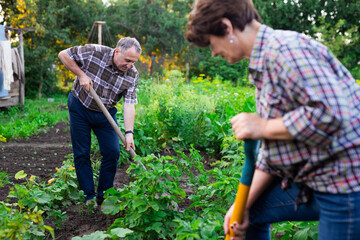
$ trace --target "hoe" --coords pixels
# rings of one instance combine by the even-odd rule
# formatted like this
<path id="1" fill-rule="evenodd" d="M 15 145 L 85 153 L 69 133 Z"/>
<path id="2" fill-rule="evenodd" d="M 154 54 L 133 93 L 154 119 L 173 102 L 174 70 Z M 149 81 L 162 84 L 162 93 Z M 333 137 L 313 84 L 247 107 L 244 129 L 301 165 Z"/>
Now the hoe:
<path id="1" fill-rule="evenodd" d="M 106 117 L 108 121 L 109 121 L 113 128 L 116 132 L 124 145 L 126 144 L 124 135 L 122 133 L 114 120 L 96 93 L 92 86 L 89 86 L 90 90 L 89 88 L 90 93 L 96 102 L 99 107 L 102 111 Z M 133 160 L 136 154 L 132 148 L 131 147 L 129 152 Z M 139 161 L 138 160 L 138 164 L 142 165 L 143 168 L 146 169 L 144 165 Z"/>
<path id="2" fill-rule="evenodd" d="M 235 204 L 233 213 L 231 217 L 229 225 L 236 221 L 236 222 L 241 223 L 243 219 L 243 215 L 245 208 L 250 188 L 255 168 L 255 164 L 257 157 L 260 144 L 260 140 L 250 140 L 246 139 L 244 142 L 245 158 L 245 164 L 242 173 L 241 179 L 239 183 L 235 200 Z M 226 235 L 226 240 L 230 240 L 230 237 L 234 237 L 234 232 L 229 227 L 230 233 Z"/>

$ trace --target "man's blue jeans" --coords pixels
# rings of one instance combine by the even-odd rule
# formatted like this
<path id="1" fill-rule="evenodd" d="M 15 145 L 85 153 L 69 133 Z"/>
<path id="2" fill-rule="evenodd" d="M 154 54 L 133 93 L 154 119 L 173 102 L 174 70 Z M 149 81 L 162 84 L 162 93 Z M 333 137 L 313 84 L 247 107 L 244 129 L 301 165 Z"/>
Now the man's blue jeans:
<path id="1" fill-rule="evenodd" d="M 72 146 L 74 155 L 74 161 L 76 173 L 80 188 L 86 196 L 85 201 L 96 197 L 93 176 L 93 170 L 90 157 L 91 143 L 91 130 L 93 130 L 97 138 L 102 156 L 97 192 L 97 197 L 102 198 L 106 189 L 112 188 L 120 153 L 119 138 L 115 131 L 103 113 L 95 112 L 84 107 L 79 100 L 70 93 L 68 99 L 68 107 L 70 119 L 70 126 Z M 116 122 L 116 115 L 117 110 L 115 107 L 109 110 L 110 114 Z"/>
<path id="2" fill-rule="evenodd" d="M 360 240 L 360 192 L 348 194 L 328 194 L 316 192 L 312 192 L 312 198 L 309 203 L 300 205 L 297 211 L 295 211 L 295 201 L 299 192 L 299 188 L 297 184 L 292 184 L 290 189 L 283 191 L 279 180 L 266 190 L 254 204 L 250 210 L 250 226 L 247 231 L 246 240 L 266 240 L 270 239 L 270 223 L 286 221 L 315 221 L 319 220 L 319 240 Z"/>

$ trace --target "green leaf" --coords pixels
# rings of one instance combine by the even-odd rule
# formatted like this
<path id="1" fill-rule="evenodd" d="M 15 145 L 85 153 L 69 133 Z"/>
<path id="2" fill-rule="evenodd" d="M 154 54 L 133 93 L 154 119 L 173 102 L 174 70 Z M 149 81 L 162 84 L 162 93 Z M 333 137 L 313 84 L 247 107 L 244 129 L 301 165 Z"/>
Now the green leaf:
<path id="1" fill-rule="evenodd" d="M 147 205 L 146 201 L 142 200 L 144 199 L 138 198 L 134 200 L 133 207 L 136 208 L 137 208 L 141 206 L 146 205 L 147 207 Z"/>
<path id="2" fill-rule="evenodd" d="M 174 192 L 174 193 L 179 195 L 184 198 L 186 197 L 186 193 L 183 189 L 179 188 L 177 188 Z"/>
<path id="3" fill-rule="evenodd" d="M 114 215 L 118 213 L 120 210 L 120 206 L 119 199 L 117 197 L 113 196 L 109 196 L 109 197 L 105 199 L 102 205 L 101 209 L 103 213 L 108 214 Z"/>
<path id="4" fill-rule="evenodd" d="M 124 237 L 128 234 L 133 233 L 133 231 L 129 229 L 125 228 L 114 228 L 116 229 L 112 229 L 110 232 L 111 237 L 115 237 L 115 236 L 119 238 L 123 238 Z"/>
<path id="5" fill-rule="evenodd" d="M 74 181 L 70 180 L 68 183 L 69 185 L 75 188 L 79 187 L 78 186 Z"/>
<path id="6" fill-rule="evenodd" d="M 69 198 L 72 200 L 79 200 L 80 198 L 80 194 L 79 194 L 78 190 L 72 189 L 69 191 Z"/>
<path id="7" fill-rule="evenodd" d="M 150 226 L 145 229 L 145 233 L 146 232 L 150 230 L 154 230 L 158 233 L 160 233 L 162 229 L 163 223 L 161 222 L 156 222 L 150 225 Z"/>
<path id="8" fill-rule="evenodd" d="M 35 196 L 38 202 L 42 204 L 47 203 L 51 201 L 51 199 L 50 195 L 49 195 L 44 192 L 39 190 L 40 191 L 35 192 Z"/>
<path id="9" fill-rule="evenodd" d="M 44 225 L 44 228 L 48 231 L 49 231 L 53 239 L 55 239 L 54 229 L 50 226 L 46 225 Z"/>
<path id="10" fill-rule="evenodd" d="M 297 240 L 307 240 L 308 238 L 308 234 L 309 228 L 304 228 L 306 229 L 299 230 L 294 234 L 294 238 L 292 239 Z"/>
<path id="11" fill-rule="evenodd" d="M 139 212 L 140 213 L 141 213 L 145 212 L 148 208 L 148 206 L 146 205 L 141 205 L 137 207 L 137 208 Z"/>
<path id="12" fill-rule="evenodd" d="M 157 202 L 153 201 L 150 201 L 149 204 L 155 211 L 158 211 L 159 210 L 159 206 Z"/>
<path id="13" fill-rule="evenodd" d="M 103 240 L 108 237 L 111 237 L 107 234 L 106 234 L 102 231 L 97 231 L 89 235 L 85 235 L 81 237 L 73 237 L 72 240 Z"/>
<path id="14" fill-rule="evenodd" d="M 24 173 L 24 170 L 22 170 L 18 172 L 15 174 L 15 179 L 18 179 L 16 180 L 21 179 L 22 179 L 26 177 L 27 175 L 28 174 Z"/>

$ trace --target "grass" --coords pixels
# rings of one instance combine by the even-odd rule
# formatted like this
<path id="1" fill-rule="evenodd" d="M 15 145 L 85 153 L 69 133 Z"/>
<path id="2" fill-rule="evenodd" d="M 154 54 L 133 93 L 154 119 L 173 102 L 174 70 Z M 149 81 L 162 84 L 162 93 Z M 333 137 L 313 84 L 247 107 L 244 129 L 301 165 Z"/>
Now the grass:
<path id="1" fill-rule="evenodd" d="M 26 99 L 24 106 L 15 106 L 6 110 L 0 110 L 0 141 L 5 142 L 12 139 L 25 138 L 38 133 L 47 129 L 59 122 L 64 122 L 68 121 L 67 101 L 67 97 L 63 95 L 52 96 L 53 100 L 46 98 L 31 100 L 33 99 Z"/>

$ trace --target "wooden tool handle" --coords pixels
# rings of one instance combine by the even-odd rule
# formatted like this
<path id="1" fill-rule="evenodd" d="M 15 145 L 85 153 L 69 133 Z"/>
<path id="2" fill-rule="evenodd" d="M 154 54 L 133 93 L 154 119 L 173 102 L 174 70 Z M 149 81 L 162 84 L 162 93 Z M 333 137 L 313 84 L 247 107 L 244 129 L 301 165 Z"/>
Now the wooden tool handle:
<path id="1" fill-rule="evenodd" d="M 124 145 L 126 145 L 125 137 L 124 136 L 120 130 L 118 126 L 100 99 L 93 88 L 91 87 L 93 86 L 89 86 L 90 93 L 96 102 L 99 107 L 102 111 L 118 135 Z M 130 151 L 129 151 L 132 158 L 134 158 L 136 154 L 132 148 L 130 148 Z"/>

